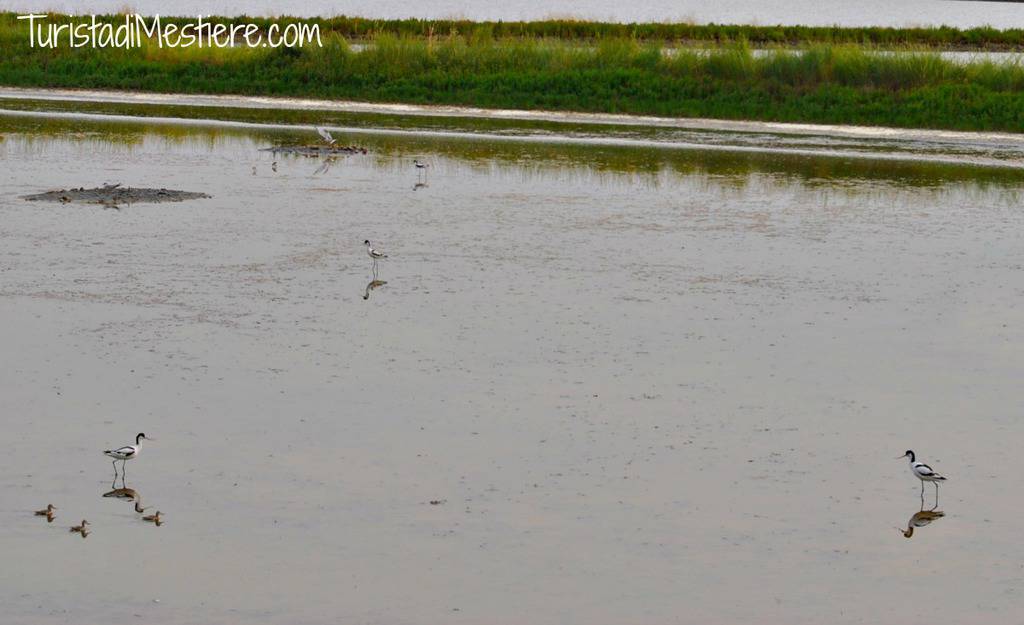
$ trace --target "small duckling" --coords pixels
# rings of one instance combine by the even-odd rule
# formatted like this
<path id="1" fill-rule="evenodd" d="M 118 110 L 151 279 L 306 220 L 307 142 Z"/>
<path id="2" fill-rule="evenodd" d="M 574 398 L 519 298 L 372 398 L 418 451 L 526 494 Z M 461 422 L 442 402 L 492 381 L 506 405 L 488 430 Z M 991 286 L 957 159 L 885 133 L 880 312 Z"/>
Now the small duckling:
<path id="1" fill-rule="evenodd" d="M 88 525 L 88 521 L 83 519 L 80 525 L 76 526 L 72 526 L 69 531 L 74 532 L 81 533 L 84 535 L 87 531 L 86 526 Z"/>
<path id="2" fill-rule="evenodd" d="M 142 520 L 155 523 L 158 526 L 160 526 L 162 522 L 161 518 L 161 512 L 157 510 L 156 514 L 144 516 Z"/>
<path id="3" fill-rule="evenodd" d="M 51 504 L 48 504 L 46 509 L 34 511 L 35 516 L 53 516 L 53 512 L 57 508 Z"/>

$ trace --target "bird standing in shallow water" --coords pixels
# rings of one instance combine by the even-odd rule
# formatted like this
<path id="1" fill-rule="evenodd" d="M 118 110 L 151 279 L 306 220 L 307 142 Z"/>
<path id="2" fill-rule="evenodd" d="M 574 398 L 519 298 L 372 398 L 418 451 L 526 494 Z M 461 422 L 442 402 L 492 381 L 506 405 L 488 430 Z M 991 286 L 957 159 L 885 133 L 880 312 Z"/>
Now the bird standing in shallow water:
<path id="1" fill-rule="evenodd" d="M 49 516 L 53 515 L 53 511 L 57 508 L 51 504 L 48 504 L 46 508 L 42 510 L 38 510 L 33 513 L 37 516 Z"/>
<path id="2" fill-rule="evenodd" d="M 907 450 L 904 455 L 897 458 L 909 457 L 910 471 L 921 481 L 921 496 L 923 501 L 924 482 L 930 482 L 934 484 L 936 489 L 936 507 L 938 504 L 938 482 L 947 481 L 945 477 L 935 472 L 931 467 L 924 463 L 916 461 L 915 453 L 911 450 Z"/>
<path id="3" fill-rule="evenodd" d="M 88 525 L 88 521 L 83 519 L 80 525 L 76 526 L 72 526 L 69 531 L 72 532 L 83 533 L 87 532 L 86 526 Z"/>
<path id="4" fill-rule="evenodd" d="M 373 272 L 374 278 L 376 278 L 378 266 L 377 265 L 378 260 L 384 258 L 388 258 L 387 254 L 380 252 L 372 247 L 369 240 L 364 240 L 364 244 L 366 248 L 368 256 L 373 260 Z"/>
<path id="5" fill-rule="evenodd" d="M 103 453 L 109 457 L 114 458 L 113 463 L 115 470 L 115 477 L 117 473 L 116 468 L 116 461 L 122 460 L 122 475 L 124 475 L 124 470 L 126 461 L 134 458 L 139 454 L 141 439 L 154 440 L 149 438 L 143 433 L 139 433 L 136 437 L 136 444 L 124 446 L 113 450 L 105 450 Z"/>

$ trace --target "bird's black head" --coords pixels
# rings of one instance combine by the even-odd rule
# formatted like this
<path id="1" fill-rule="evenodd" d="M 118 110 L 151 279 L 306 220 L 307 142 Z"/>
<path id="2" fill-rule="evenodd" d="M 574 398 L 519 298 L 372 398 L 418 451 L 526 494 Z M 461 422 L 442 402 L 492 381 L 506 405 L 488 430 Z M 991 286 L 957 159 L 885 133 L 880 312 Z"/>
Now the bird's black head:
<path id="1" fill-rule="evenodd" d="M 370 244 L 369 240 L 364 240 L 364 245 L 368 245 Z"/>
<path id="2" fill-rule="evenodd" d="M 915 455 L 913 451 L 911 450 L 907 450 L 903 456 L 904 457 L 909 457 L 911 461 L 915 461 Z"/>
<path id="3" fill-rule="evenodd" d="M 143 433 L 139 433 L 136 438 L 136 442 L 137 446 L 139 444 L 141 439 L 146 438 L 147 438 L 145 434 Z"/>

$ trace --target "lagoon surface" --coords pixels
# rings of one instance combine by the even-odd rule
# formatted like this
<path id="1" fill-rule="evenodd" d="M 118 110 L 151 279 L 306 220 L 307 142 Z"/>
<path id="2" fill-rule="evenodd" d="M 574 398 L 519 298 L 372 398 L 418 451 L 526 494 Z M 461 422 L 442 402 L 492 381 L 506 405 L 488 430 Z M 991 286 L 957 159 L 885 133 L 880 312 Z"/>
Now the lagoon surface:
<path id="1" fill-rule="evenodd" d="M 0 604 L 10 623 L 472 623 L 476 624 L 1005 623 L 1017 618 L 1024 590 L 1017 497 L 1022 482 L 1020 377 L 1024 367 L 1024 217 L 1020 168 L 775 150 L 768 134 L 744 151 L 431 134 L 405 122 L 403 132 L 335 131 L 340 140 L 368 150 L 333 162 L 274 155 L 259 148 L 312 141 L 311 129 L 0 114 L 0 420 L 6 445 L 0 460 Z M 206 192 L 212 199 L 117 207 L 25 202 L 19 195 L 106 182 Z M 160 528 L 140 521 L 130 503 L 105 498 L 114 474 L 101 450 L 131 442 L 138 431 L 154 438 L 128 466 L 126 483 L 167 520 Z M 942 517 L 905 538 L 902 531 L 921 508 L 918 485 L 900 455 L 909 447 L 950 478 L 940 491 Z M 386 252 L 376 289 L 362 242 L 368 238 Z M 60 509 L 52 525 L 30 513 L 49 502 Z M 94 525 L 85 541 L 66 530 L 84 517 Z M 411 166 L 414 157 L 431 164 L 425 175 Z"/>
<path id="2" fill-rule="evenodd" d="M 1024 27 L 1024 4 L 1009 2 L 984 2 L 964 0 L 903 0 L 896 2 L 869 0 L 850 2 L 839 0 L 788 0 L 784 2 L 761 2 L 754 0 L 643 0 L 626 4 L 612 0 L 554 0 L 542 3 L 520 0 L 498 3 L 486 0 L 422 0 L 414 4 L 404 0 L 312 0 L 300 2 L 293 0 L 133 0 L 0 0 L 0 10 L 74 13 L 117 12 L 127 9 L 145 14 L 178 15 L 344 15 L 383 18 L 452 18 L 482 20 L 527 20 L 571 18 L 623 22 L 657 22 L 734 23 L 767 25 L 788 24 L 858 26 L 870 25 L 897 26 L 947 25 L 961 27 L 990 25 L 999 28 Z"/>

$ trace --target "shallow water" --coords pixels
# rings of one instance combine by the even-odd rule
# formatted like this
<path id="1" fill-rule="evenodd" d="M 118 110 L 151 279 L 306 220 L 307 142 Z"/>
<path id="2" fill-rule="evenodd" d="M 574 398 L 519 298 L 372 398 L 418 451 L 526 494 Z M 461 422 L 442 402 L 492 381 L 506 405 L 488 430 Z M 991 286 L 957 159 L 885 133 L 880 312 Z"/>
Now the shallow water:
<path id="1" fill-rule="evenodd" d="M 309 133 L 273 128 L 0 115 L 0 345 L 0 421 L 8 443 L 0 461 L 0 603 L 12 623 L 143 621 L 150 623 L 875 623 L 880 622 L 1007 623 L 1019 612 L 1024 575 L 1017 553 L 1017 493 L 1024 470 L 1019 453 L 1023 272 L 1021 173 L 1015 169 L 765 151 L 733 152 L 360 131 L 338 137 L 370 149 L 319 172 L 316 160 L 273 157 L 259 148 L 309 140 Z M 208 192 L 212 200 L 110 209 L 24 202 L 18 196 L 61 186 L 91 186 L 104 182 Z M 128 466 L 127 484 L 167 518 L 161 528 L 142 523 L 128 502 L 105 499 L 113 473 L 101 450 L 130 442 L 139 430 L 154 438 Z M 950 478 L 939 496 L 944 516 L 907 539 L 898 532 L 921 507 L 917 484 L 898 455 L 910 447 Z M 365 237 L 389 253 L 374 290 Z M 53 525 L 30 514 L 49 502 L 60 508 Z M 85 540 L 66 531 L 84 516 L 95 528 Z M 413 157 L 432 164 L 424 177 L 411 167 Z"/>
<path id="2" fill-rule="evenodd" d="M 898 26 L 948 25 L 962 27 L 990 25 L 1001 28 L 1024 26 L 1024 6 L 1011 2 L 981 2 L 961 0 L 903 0 L 899 2 L 864 0 L 854 3 L 837 0 L 788 0 L 784 2 L 760 2 L 753 0 L 720 0 L 713 2 L 698 0 L 644 0 L 627 4 L 610 0 L 551 0 L 541 3 L 524 0 L 497 3 L 484 0 L 423 0 L 413 3 L 403 0 L 308 0 L 301 2 L 293 0 L 133 0 L 0 0 L 0 10 L 73 12 L 83 14 L 94 12 L 115 13 L 127 7 L 139 13 L 169 15 L 353 15 L 381 18 L 419 18 L 493 20 L 525 20 L 570 18 L 625 22 L 685 21 L 699 23 L 795 24 L 860 26 L 865 25 Z"/>

